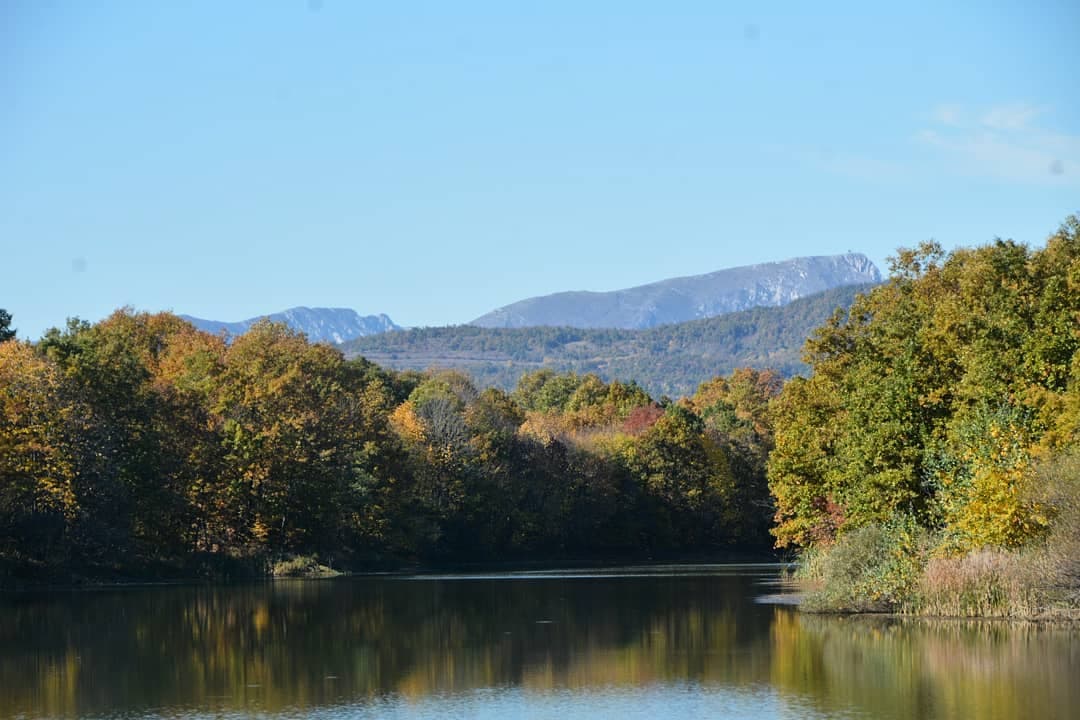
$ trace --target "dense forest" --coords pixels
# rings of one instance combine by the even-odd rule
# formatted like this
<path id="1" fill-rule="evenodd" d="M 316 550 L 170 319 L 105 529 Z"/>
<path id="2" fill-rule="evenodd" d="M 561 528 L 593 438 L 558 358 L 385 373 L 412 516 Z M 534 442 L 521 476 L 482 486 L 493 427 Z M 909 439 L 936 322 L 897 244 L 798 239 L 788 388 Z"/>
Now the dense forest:
<path id="1" fill-rule="evenodd" d="M 810 376 L 789 381 L 770 409 L 776 444 L 767 464 L 770 485 L 777 507 L 775 534 L 779 544 L 810 548 L 804 573 L 822 584 L 810 604 L 825 609 L 897 609 L 934 614 L 1036 614 L 1061 603 L 1080 607 L 1080 459 L 1075 452 L 1080 435 L 1080 220 L 1072 216 L 1038 251 L 1009 240 L 946 254 L 934 242 L 897 253 L 889 282 L 858 298 L 848 312 L 838 312 L 806 345 Z"/>
<path id="2" fill-rule="evenodd" d="M 636 385 L 544 370 L 524 376 L 514 393 L 478 388 L 461 372 L 394 372 L 362 359 L 348 360 L 330 345 L 312 344 L 283 325 L 263 322 L 231 341 L 199 331 L 174 315 L 119 311 L 95 325 L 73 320 L 33 344 L 10 339 L 0 344 L 0 561 L 7 579 L 77 573 L 92 577 L 223 575 L 295 567 L 305 559 L 345 569 L 503 560 L 680 556 L 767 548 L 770 507 L 763 468 L 772 439 L 765 416 L 768 400 L 779 392 L 780 378 L 771 372 L 741 371 L 705 384 L 690 398 L 660 406 Z"/>
<path id="3" fill-rule="evenodd" d="M 359 338 L 344 345 L 347 356 L 363 356 L 385 367 L 423 370 L 433 367 L 459 369 L 469 374 L 479 386 L 492 386 L 511 391 L 522 374 L 540 369 L 599 375 L 602 379 L 635 382 L 655 397 L 682 397 L 693 393 L 700 383 L 743 367 L 771 368 L 786 378 L 807 370 L 800 358 L 801 348 L 813 330 L 827 321 L 837 307 L 849 308 L 857 294 L 872 286 L 861 285 L 836 288 L 803 298 L 781 307 L 765 307 L 708 318 L 638 330 L 564 328 L 560 327 L 490 328 L 471 326 L 420 328 Z"/>

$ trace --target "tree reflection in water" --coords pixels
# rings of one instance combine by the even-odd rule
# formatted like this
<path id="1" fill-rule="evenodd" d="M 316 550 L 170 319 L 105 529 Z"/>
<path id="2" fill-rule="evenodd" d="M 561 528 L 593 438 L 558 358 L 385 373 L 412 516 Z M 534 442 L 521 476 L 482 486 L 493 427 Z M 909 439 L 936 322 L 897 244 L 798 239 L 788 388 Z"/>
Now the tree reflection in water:
<path id="1" fill-rule="evenodd" d="M 759 583 L 778 571 L 761 567 L 682 570 L 636 577 L 493 576 L 470 579 L 355 578 L 332 581 L 293 581 L 230 587 L 152 588 L 6 596 L 0 608 L 0 717 L 251 711 L 283 715 L 330 707 L 374 708 L 387 701 L 426 704 L 486 689 L 511 691 L 513 697 L 555 699 L 558 693 L 616 692 L 670 685 L 763 693 L 824 716 L 863 711 L 875 717 L 1054 717 L 1080 704 L 1080 630 L 1073 627 L 966 622 L 939 622 L 802 616 L 790 608 L 755 604 L 752 599 L 766 591 Z"/>

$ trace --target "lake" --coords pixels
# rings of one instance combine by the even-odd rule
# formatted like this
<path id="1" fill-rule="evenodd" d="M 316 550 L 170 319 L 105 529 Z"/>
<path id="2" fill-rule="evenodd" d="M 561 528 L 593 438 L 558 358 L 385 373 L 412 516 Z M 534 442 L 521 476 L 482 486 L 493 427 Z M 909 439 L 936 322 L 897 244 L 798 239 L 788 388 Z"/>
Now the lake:
<path id="1" fill-rule="evenodd" d="M 935 621 L 801 615 L 790 606 L 762 601 L 776 592 L 781 569 L 773 565 L 697 565 L 493 574 L 361 577 L 224 586 L 122 588 L 0 595 L 0 718 L 210 718 L 258 715 L 267 718 L 673 718 L 1060 718 L 1080 716 L 1080 629 L 1074 626 L 980 621 Z"/>

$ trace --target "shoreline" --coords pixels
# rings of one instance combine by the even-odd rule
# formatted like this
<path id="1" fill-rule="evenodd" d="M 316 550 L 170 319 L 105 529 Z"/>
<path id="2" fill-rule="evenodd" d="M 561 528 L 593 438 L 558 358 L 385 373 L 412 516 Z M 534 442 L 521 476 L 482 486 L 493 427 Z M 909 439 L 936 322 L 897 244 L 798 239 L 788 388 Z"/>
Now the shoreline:
<path id="1" fill-rule="evenodd" d="M 223 586 L 295 580 L 331 580 L 347 578 L 480 573 L 511 573 L 602 570 L 629 567 L 648 567 L 708 565 L 787 565 L 791 562 L 777 555 L 748 551 L 743 553 L 733 552 L 710 555 L 693 555 L 670 557 L 645 557 L 629 556 L 605 557 L 574 556 L 555 559 L 431 563 L 402 563 L 389 566 L 342 570 L 326 566 L 331 572 L 317 568 L 312 572 L 276 575 L 269 572 L 237 576 L 215 577 L 193 574 L 162 578 L 126 576 L 118 572 L 116 580 L 70 571 L 75 578 L 66 582 L 53 582 L 45 578 L 0 578 L 0 596 L 19 593 L 58 592 L 120 588 L 217 585 Z"/>

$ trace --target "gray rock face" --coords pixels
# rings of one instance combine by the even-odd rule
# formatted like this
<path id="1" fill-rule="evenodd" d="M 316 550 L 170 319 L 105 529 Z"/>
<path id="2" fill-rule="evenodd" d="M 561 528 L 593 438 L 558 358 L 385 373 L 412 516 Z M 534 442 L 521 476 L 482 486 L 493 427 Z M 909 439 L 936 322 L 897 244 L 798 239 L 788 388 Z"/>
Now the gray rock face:
<path id="1" fill-rule="evenodd" d="M 804 257 L 791 260 L 725 269 L 703 275 L 674 278 L 632 288 L 607 292 L 566 292 L 526 299 L 498 309 L 473 320 L 470 324 L 483 327 L 561 326 L 583 328 L 610 328 L 637 329 L 713 316 L 764 306 L 781 306 L 797 299 L 836 287 L 880 282 L 882 278 L 876 266 L 864 254 L 850 253 L 841 255 Z"/>
<path id="2" fill-rule="evenodd" d="M 283 322 L 293 329 L 305 333 L 310 341 L 339 344 L 355 338 L 400 329 L 386 314 L 362 316 L 352 309 L 340 308 L 317 308 L 297 307 L 280 312 L 236 322 L 226 322 L 202 319 L 186 315 L 179 315 L 201 330 L 216 334 L 224 330 L 230 336 L 243 334 L 255 323 L 265 317 L 274 322 Z"/>

